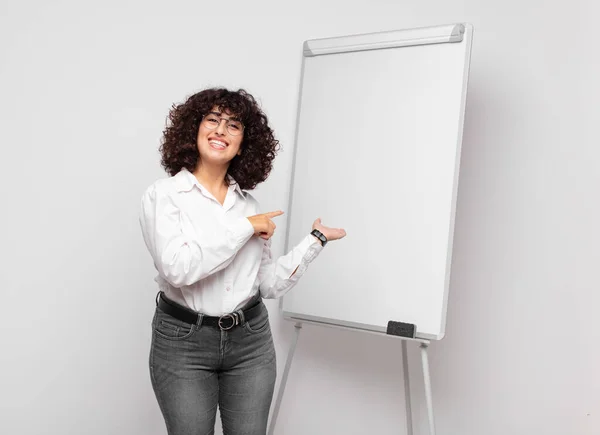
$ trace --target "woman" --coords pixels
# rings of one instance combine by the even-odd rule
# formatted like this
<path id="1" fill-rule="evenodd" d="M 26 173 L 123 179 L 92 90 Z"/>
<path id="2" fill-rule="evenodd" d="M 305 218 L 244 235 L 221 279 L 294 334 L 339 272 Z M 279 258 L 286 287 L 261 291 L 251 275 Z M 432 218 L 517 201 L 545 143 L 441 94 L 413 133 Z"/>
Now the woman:
<path id="1" fill-rule="evenodd" d="M 278 146 L 266 117 L 252 96 L 242 90 L 208 89 L 191 96 L 186 102 L 172 108 L 161 146 L 162 165 L 171 177 L 156 181 L 145 192 L 142 199 L 140 222 L 144 239 L 157 271 L 158 292 L 149 362 L 152 385 L 170 435 L 213 434 L 217 405 L 220 409 L 224 435 L 265 435 L 276 376 L 276 359 L 267 311 L 261 299 L 281 297 L 294 286 L 328 241 L 339 239 L 346 235 L 343 229 L 327 228 L 317 219 L 305 237 L 287 254 L 273 261 L 270 248 L 276 219 L 283 211 L 261 213 L 256 199 L 248 191 L 268 178 Z"/>

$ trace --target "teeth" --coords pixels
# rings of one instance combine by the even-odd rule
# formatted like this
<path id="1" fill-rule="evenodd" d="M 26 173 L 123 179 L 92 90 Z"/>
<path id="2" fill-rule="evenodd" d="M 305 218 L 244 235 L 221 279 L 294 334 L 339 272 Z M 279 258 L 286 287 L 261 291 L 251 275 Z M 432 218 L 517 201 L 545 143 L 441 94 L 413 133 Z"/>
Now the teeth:
<path id="1" fill-rule="evenodd" d="M 209 143 L 220 148 L 225 148 L 226 146 L 226 144 L 220 141 L 215 140 L 211 140 Z"/>

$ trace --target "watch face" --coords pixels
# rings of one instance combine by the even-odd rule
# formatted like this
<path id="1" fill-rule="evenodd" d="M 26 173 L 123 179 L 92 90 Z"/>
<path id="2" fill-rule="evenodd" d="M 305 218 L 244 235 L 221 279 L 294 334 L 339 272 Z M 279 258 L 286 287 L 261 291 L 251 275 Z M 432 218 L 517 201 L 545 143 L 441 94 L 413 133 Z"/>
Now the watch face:
<path id="1" fill-rule="evenodd" d="M 315 236 L 321 240 L 323 247 L 327 241 L 327 239 L 320 231 L 316 230 L 313 231 L 313 232 Z"/>
<path id="2" fill-rule="evenodd" d="M 327 242 L 327 238 L 319 231 L 315 229 L 310 233 L 312 234 L 320 240 L 323 247 Z"/>

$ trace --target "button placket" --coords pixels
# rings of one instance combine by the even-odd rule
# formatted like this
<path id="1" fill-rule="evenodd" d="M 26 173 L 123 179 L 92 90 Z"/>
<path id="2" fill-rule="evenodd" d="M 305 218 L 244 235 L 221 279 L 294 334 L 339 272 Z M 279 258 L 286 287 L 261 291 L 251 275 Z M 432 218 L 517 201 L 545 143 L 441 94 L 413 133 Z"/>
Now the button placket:
<path id="1" fill-rule="evenodd" d="M 233 281 L 231 278 L 231 273 L 227 270 L 225 270 L 223 285 L 225 296 L 226 301 L 231 302 L 233 298 Z"/>
<path id="2" fill-rule="evenodd" d="M 222 209 L 223 219 L 225 220 L 229 219 L 230 211 L 236 199 L 232 196 L 233 192 L 231 187 L 230 187 L 227 194 L 226 199 L 223 205 Z M 230 273 L 226 270 L 224 278 L 224 287 L 227 294 L 229 300 L 232 300 L 232 295 L 233 283 L 230 277 Z"/>

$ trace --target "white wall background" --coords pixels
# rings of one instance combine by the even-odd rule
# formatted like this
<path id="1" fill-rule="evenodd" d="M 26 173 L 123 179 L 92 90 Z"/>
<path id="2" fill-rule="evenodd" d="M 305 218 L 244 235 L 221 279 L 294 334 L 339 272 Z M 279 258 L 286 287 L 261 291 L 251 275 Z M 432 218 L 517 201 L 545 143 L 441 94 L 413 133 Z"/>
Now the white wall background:
<path id="1" fill-rule="evenodd" d="M 523 434 L 588 435 L 600 433 L 600 302 L 597 266 L 600 259 L 600 206 L 598 200 L 600 145 L 597 31 L 592 20 L 600 11 L 592 0 L 575 0 L 569 3 L 539 1 L 372 1 L 353 5 L 341 0 L 192 2 L 126 0 L 90 3 L 67 1 L 0 2 L 1 272 L 0 432 L 8 434 L 166 434 L 148 379 L 147 360 L 155 292 L 154 273 L 137 225 L 138 202 L 144 188 L 163 174 L 156 149 L 170 104 L 205 86 L 245 87 L 260 99 L 283 145 L 271 178 L 255 192 L 266 209 L 286 208 L 302 43 L 305 39 L 467 21 L 475 25 L 455 246 L 455 258 L 446 338 L 430 349 L 438 434 L 489 435 Z M 278 422 L 277 435 L 404 433 L 404 409 L 399 342 L 384 337 L 306 326 L 302 332 Z M 269 302 L 281 374 L 294 325 L 280 320 L 276 302 Z M 422 400 L 422 383 L 416 346 L 409 348 L 415 402 Z M 416 434 L 426 434 L 425 408 L 415 405 Z M 285 225 L 281 222 L 274 240 L 274 253 L 282 254 Z"/>

